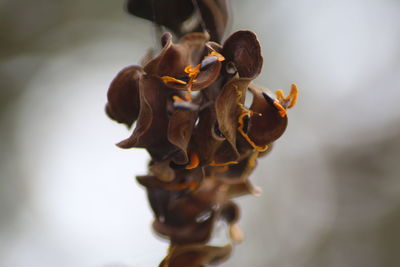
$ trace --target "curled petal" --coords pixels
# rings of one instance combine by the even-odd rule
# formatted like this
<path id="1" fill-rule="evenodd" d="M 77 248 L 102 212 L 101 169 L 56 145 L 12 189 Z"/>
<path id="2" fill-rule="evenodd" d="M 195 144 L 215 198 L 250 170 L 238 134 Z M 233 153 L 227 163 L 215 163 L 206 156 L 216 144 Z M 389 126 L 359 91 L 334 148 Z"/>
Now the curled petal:
<path id="1" fill-rule="evenodd" d="M 252 141 L 256 145 L 260 147 L 266 146 L 278 139 L 282 135 L 286 129 L 288 121 L 287 116 L 282 117 L 278 108 L 274 105 L 274 101 L 268 101 L 262 91 L 253 87 L 249 88 L 253 95 L 253 102 L 250 109 L 256 112 L 261 114 L 261 116 L 251 116 L 250 121 L 250 126 L 248 130 L 248 136 Z"/>
<path id="2" fill-rule="evenodd" d="M 173 94 L 179 93 L 167 87 L 163 84 L 159 78 L 145 74 L 140 81 L 140 95 L 141 107 L 135 130 L 130 137 L 120 142 L 118 146 L 122 148 L 140 147 L 146 148 L 155 161 L 159 161 L 171 159 L 177 164 L 184 164 L 188 163 L 187 148 L 197 115 L 198 111 L 198 105 L 194 105 L 197 109 L 192 110 L 190 109 L 184 110 L 174 108 L 170 100 Z M 169 106 L 171 115 L 169 116 L 167 111 Z"/>
<path id="3" fill-rule="evenodd" d="M 170 116 L 169 122 L 167 136 L 169 142 L 174 145 L 180 150 L 179 153 L 180 155 L 176 154 L 174 160 L 175 164 L 186 164 L 188 161 L 187 150 L 189 142 L 190 141 L 194 125 L 198 114 L 198 110 L 190 111 L 192 110 L 177 110 Z"/>
<path id="4" fill-rule="evenodd" d="M 197 1 L 201 16 L 205 24 L 206 28 L 210 34 L 211 40 L 219 42 L 223 36 L 228 23 L 228 5 L 227 0 L 200 0 Z"/>
<path id="5" fill-rule="evenodd" d="M 223 46 L 223 50 L 222 54 L 226 57 L 226 64 L 233 63 L 238 72 L 240 77 L 250 78 L 253 79 L 258 76 L 261 71 L 262 66 L 263 62 L 263 58 L 261 54 L 261 50 L 259 42 L 256 36 L 253 32 L 249 31 L 237 31 L 228 38 L 225 42 Z"/>
<path id="6" fill-rule="evenodd" d="M 222 133 L 226 138 L 230 142 L 234 145 L 236 136 L 236 130 L 238 126 L 237 118 L 240 113 L 240 104 L 243 104 L 246 90 L 248 86 L 251 81 L 248 79 L 242 79 L 232 79 L 227 83 L 224 86 L 221 93 L 217 98 L 215 102 L 216 117 L 217 117 L 219 128 Z"/>
<path id="7" fill-rule="evenodd" d="M 194 129 L 191 144 L 190 150 L 195 152 L 199 157 L 201 163 L 208 162 L 213 156 L 217 147 L 223 142 L 224 138 L 217 137 L 213 133 L 214 125 L 216 120 L 215 116 L 215 112 L 213 112 L 211 108 L 207 108 L 200 111 L 198 122 Z"/>
<path id="8" fill-rule="evenodd" d="M 229 142 L 225 139 L 220 146 L 219 146 L 214 155 L 213 158 L 212 164 L 218 166 L 223 166 L 232 164 L 236 164 L 239 156 L 239 154 L 235 146 L 234 146 Z"/>
<path id="9" fill-rule="evenodd" d="M 144 74 L 140 80 L 140 98 L 141 106 L 136 126 L 131 136 L 117 144 L 120 148 L 128 148 L 137 147 L 146 148 L 155 161 L 161 161 L 173 157 L 176 152 L 178 156 L 180 156 L 179 151 L 176 147 L 168 141 L 167 135 L 167 131 L 169 120 L 167 112 L 167 100 L 171 92 L 169 88 L 165 87 L 163 83 L 156 77 Z"/>
<path id="10" fill-rule="evenodd" d="M 186 76 L 184 70 L 186 66 L 190 65 L 194 66 L 198 64 L 203 56 L 205 49 L 205 44 L 208 40 L 208 35 L 201 33 L 190 33 L 181 38 L 177 44 L 172 43 L 172 35 L 166 31 L 161 38 L 163 48 L 159 55 L 147 63 L 144 69 L 146 73 L 161 77 L 168 76 L 177 78 Z"/>
<path id="11" fill-rule="evenodd" d="M 253 149 L 249 149 L 249 153 L 247 153 L 245 157 L 241 157 L 241 159 L 235 164 L 228 165 L 228 168 L 222 172 L 218 172 L 218 168 L 217 171 L 216 176 L 220 179 L 229 184 L 236 184 L 246 180 L 257 165 L 257 158 L 260 153 Z"/>
<path id="12" fill-rule="evenodd" d="M 221 181 L 229 187 L 225 196 L 229 199 L 249 194 L 256 195 L 261 195 L 261 189 L 252 185 L 249 179 L 250 175 L 254 169 L 257 163 L 257 158 L 260 153 L 251 148 L 251 153 L 248 153 L 247 156 L 240 160 L 237 164 L 233 164 L 226 166 L 222 169 L 219 167 L 208 167 L 207 172 L 213 174 L 217 179 Z"/>
<path id="13" fill-rule="evenodd" d="M 215 218 L 215 215 L 211 210 L 208 219 L 200 223 L 194 222 L 178 225 L 180 226 L 171 226 L 159 220 L 155 220 L 153 223 L 153 228 L 159 236 L 169 239 L 172 243 L 184 245 L 182 244 L 198 243 L 207 242 L 210 238 Z M 184 220 L 180 216 L 183 214 L 175 212 L 169 212 L 168 215 L 172 214 L 176 217 L 175 220 Z"/>
<path id="14" fill-rule="evenodd" d="M 244 78 L 234 78 L 224 85 L 222 91 L 216 100 L 215 107 L 216 115 L 220 131 L 225 137 L 232 150 L 236 151 L 235 155 L 239 155 L 236 149 L 236 139 L 238 124 L 238 117 L 241 112 L 241 105 L 243 105 L 246 90 L 251 80 Z M 235 158 L 234 161 L 239 158 Z"/>
<path id="15" fill-rule="evenodd" d="M 199 168 L 191 171 L 185 170 L 175 170 L 174 179 L 173 181 L 162 181 L 159 176 L 149 175 L 136 177 L 137 181 L 146 188 L 148 198 L 155 216 L 160 223 L 164 223 L 170 227 L 187 224 L 189 222 L 194 220 L 189 218 L 196 215 L 194 214 L 185 214 L 179 215 L 179 207 L 175 209 L 176 202 L 181 198 L 186 198 L 189 193 L 197 189 L 204 177 L 204 172 Z"/>
<path id="16" fill-rule="evenodd" d="M 208 40 L 208 35 L 201 33 L 194 33 L 188 34 L 181 38 L 177 44 L 173 44 L 171 34 L 165 33 L 161 39 L 164 47 L 158 56 L 148 62 L 144 69 L 147 73 L 161 77 L 163 81 L 168 87 L 176 89 L 186 89 L 188 85 L 187 84 L 190 78 L 187 69 L 191 66 L 198 71 L 194 80 L 191 84 L 191 90 L 200 90 L 207 87 L 215 81 L 219 75 L 222 63 L 220 62 L 223 60 L 217 57 L 216 60 L 211 60 L 215 57 L 211 56 L 203 57 L 206 52 L 206 47 L 205 45 Z"/>
<path id="17" fill-rule="evenodd" d="M 200 160 L 201 165 L 208 164 L 211 162 L 223 163 L 231 161 L 235 161 L 239 155 L 235 147 L 229 143 L 221 132 L 219 128 L 218 123 L 216 119 L 215 110 L 211 107 L 203 109 L 200 113 L 199 118 L 199 122 L 194 130 L 192 139 L 191 140 L 190 150 L 196 153 Z"/>
<path id="18" fill-rule="evenodd" d="M 108 102 L 106 105 L 106 112 L 110 118 L 125 124 L 130 127 L 137 118 L 139 113 L 140 106 L 139 95 L 139 81 L 143 73 L 142 67 L 134 65 L 125 68 L 119 72 L 112 82 L 108 90 L 107 96 Z"/>
<path id="19" fill-rule="evenodd" d="M 141 106 L 137 124 L 135 129 L 131 136 L 118 144 L 121 148 L 142 147 L 146 148 L 154 146 L 163 141 L 162 135 L 163 131 L 168 125 L 168 120 L 166 112 L 166 101 L 168 92 L 164 85 L 157 78 L 145 74 L 140 80 L 140 98 Z"/>
<path id="20" fill-rule="evenodd" d="M 250 194 L 250 195 L 259 196 L 262 194 L 262 190 L 259 186 L 254 186 L 249 179 L 247 179 L 239 183 L 231 184 L 228 189 L 227 193 L 227 197 L 230 198 L 234 198 Z"/>
<path id="21" fill-rule="evenodd" d="M 214 56 L 209 56 L 211 57 L 206 57 L 201 63 L 200 69 L 201 71 L 196 79 L 193 84 L 193 90 L 199 90 L 207 87 L 215 81 L 218 77 L 220 73 L 222 63 L 218 59 L 218 58 Z"/>
<path id="22" fill-rule="evenodd" d="M 208 34 L 203 32 L 197 32 L 193 33 L 190 33 L 185 35 L 181 38 L 179 39 L 178 44 L 184 47 L 189 51 L 190 51 L 190 58 L 192 65 L 193 65 L 199 61 L 203 55 L 200 54 L 204 53 L 205 44 L 209 41 L 209 37 L 210 38 Z"/>
<path id="23" fill-rule="evenodd" d="M 206 242 L 210 237 L 215 219 L 216 219 L 219 211 L 219 203 L 224 200 L 224 196 L 227 188 L 223 184 L 211 179 L 203 179 L 198 188 L 190 193 L 178 198 L 171 198 L 168 200 L 168 207 L 162 220 L 158 218 L 153 222 L 153 227 L 157 233 L 170 239 L 173 244 L 182 244 L 202 242 Z M 202 168 L 198 168 L 193 170 L 198 173 Z"/>
<path id="24" fill-rule="evenodd" d="M 166 170 L 166 166 L 160 166 L 164 163 L 151 165 L 151 169 L 152 175 L 142 176 L 137 176 L 137 181 L 151 191 L 152 189 L 156 188 L 171 192 L 180 192 L 180 195 L 178 197 L 171 194 L 172 198 L 178 198 L 183 196 L 184 191 L 191 191 L 195 190 L 203 179 L 204 175 L 203 170 L 199 168 L 194 170 L 179 169 L 175 169 L 170 166 L 170 170 L 174 172 L 174 179 L 165 180 L 161 179 L 158 175 L 161 170 Z M 157 167 L 160 170 L 156 170 Z M 172 161 L 167 161 L 170 163 Z"/>
<path id="25" fill-rule="evenodd" d="M 222 63 L 220 61 L 216 61 L 211 63 L 207 66 L 207 68 L 200 71 L 197 77 L 193 83 L 191 89 L 194 91 L 203 89 L 209 86 L 214 82 L 216 81 L 219 76 L 221 68 Z M 165 83 L 168 87 L 176 89 L 185 89 L 187 86 L 183 83 L 179 81 L 170 81 L 172 82 L 167 82 Z"/>

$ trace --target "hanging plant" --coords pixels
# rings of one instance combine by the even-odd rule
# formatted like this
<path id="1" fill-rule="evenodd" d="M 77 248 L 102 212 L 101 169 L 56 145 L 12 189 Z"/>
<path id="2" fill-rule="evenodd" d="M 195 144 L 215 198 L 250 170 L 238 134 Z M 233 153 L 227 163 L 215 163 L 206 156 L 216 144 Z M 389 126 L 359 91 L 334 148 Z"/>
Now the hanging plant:
<path id="1" fill-rule="evenodd" d="M 131 14 L 150 20 L 163 30 L 167 30 L 160 38 L 162 49 L 156 56 L 147 55 L 142 65 L 128 66 L 118 73 L 108 89 L 106 112 L 110 118 L 129 127 L 135 126 L 130 136 L 118 143 L 121 148 L 145 148 L 151 157 L 148 174 L 137 178 L 138 182 L 145 187 L 154 216 L 153 228 L 156 233 L 170 242 L 170 250 L 159 266 L 166 267 L 196 267 L 211 263 L 215 264 L 228 257 L 234 244 L 242 241 L 243 234 L 238 225 L 239 208 L 231 199 L 248 194 L 260 194 L 259 189 L 251 184 L 249 177 L 256 166 L 258 160 L 285 131 L 288 123 L 287 110 L 296 104 L 298 90 L 294 83 L 287 97 L 279 90 L 273 94 L 254 85 L 253 81 L 261 72 L 263 61 L 262 50 L 255 33 L 246 30 L 233 33 L 220 45 L 228 20 L 227 0 L 197 0 L 145 1 L 129 0 L 126 8 Z M 225 221 L 231 241 L 222 247 L 208 245 L 217 221 Z M 248 93 L 253 95 L 251 106 L 247 108 L 244 103 Z M 180 38 L 175 43 L 173 38 Z"/>

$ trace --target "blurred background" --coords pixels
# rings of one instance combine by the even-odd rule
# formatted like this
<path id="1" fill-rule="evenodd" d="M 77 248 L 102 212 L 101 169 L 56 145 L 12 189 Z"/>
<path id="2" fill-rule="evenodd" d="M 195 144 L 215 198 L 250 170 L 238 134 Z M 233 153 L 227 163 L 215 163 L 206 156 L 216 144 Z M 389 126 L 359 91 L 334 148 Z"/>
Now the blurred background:
<path id="1" fill-rule="evenodd" d="M 293 81 L 300 87 L 298 106 L 289 112 L 288 132 L 275 144 L 273 153 L 259 161 L 259 165 L 251 179 L 265 191 L 260 197 L 246 196 L 238 200 L 242 211 L 241 224 L 245 233 L 245 241 L 236 247 L 231 258 L 220 266 L 289 267 L 400 267 L 400 2 L 396 0 L 342 0 L 332 1 L 310 0 L 293 1 L 281 0 L 232 0 L 232 31 L 248 29 L 256 32 L 262 45 L 264 60 L 263 71 L 256 82 L 274 90 L 281 88 L 287 91 Z M 123 126 L 109 120 L 104 113 L 108 85 L 119 70 L 128 65 L 138 63 L 149 47 L 157 43 L 152 24 L 123 12 L 124 1 L 67 0 L 1 0 L 0 8 L 0 267 L 24 267 L 157 266 L 166 253 L 167 243 L 156 238 L 150 228 L 152 217 L 143 188 L 136 184 L 134 176 L 146 173 L 147 153 L 142 150 L 121 150 L 113 145 L 131 134 Z"/>

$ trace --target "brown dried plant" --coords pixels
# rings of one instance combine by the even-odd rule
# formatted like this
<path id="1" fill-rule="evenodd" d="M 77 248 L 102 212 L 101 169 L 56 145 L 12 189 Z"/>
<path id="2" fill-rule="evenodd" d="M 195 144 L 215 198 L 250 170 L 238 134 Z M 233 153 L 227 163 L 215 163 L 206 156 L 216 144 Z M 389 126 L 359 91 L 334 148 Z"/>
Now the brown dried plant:
<path id="1" fill-rule="evenodd" d="M 254 85 L 253 81 L 261 72 L 263 61 L 260 44 L 255 34 L 250 31 L 238 31 L 230 35 L 221 46 L 218 42 L 222 39 L 228 20 L 227 2 L 222 0 L 194 0 L 146 1 L 130 0 L 127 5 L 128 11 L 132 14 L 152 21 L 161 27 L 169 29 L 172 33 L 166 32 L 161 36 L 162 50 L 154 57 L 147 56 L 141 65 L 130 65 L 118 73 L 109 87 L 106 111 L 109 117 L 134 129 L 130 136 L 117 144 L 122 148 L 145 148 L 151 156 L 148 175 L 137 176 L 138 182 L 146 188 L 149 201 L 154 214 L 153 228 L 157 234 L 171 242 L 168 254 L 161 263 L 160 267 L 197 267 L 220 262 L 230 254 L 233 244 L 241 241 L 243 235 L 238 225 L 239 208 L 231 199 L 248 194 L 258 194 L 259 190 L 250 183 L 249 177 L 257 163 L 257 158 L 264 155 L 271 146 L 284 132 L 287 126 L 287 109 L 295 105 L 297 98 L 297 88 L 294 84 L 286 98 L 281 90 L 276 91 L 276 96 Z M 231 242 L 220 248 L 208 244 L 217 221 L 226 221 Z M 252 94 L 253 99 L 249 108 L 245 106 L 246 94 Z M 185 27 L 188 19 L 193 20 L 191 28 Z M 176 43 L 174 37 L 180 37 Z"/>

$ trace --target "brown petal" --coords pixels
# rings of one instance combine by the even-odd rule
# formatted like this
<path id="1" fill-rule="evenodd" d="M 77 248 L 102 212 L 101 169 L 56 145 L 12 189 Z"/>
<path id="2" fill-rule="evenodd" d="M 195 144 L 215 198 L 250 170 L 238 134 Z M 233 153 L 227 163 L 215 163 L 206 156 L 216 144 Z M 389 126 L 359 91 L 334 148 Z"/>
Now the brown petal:
<path id="1" fill-rule="evenodd" d="M 234 198 L 249 194 L 253 195 L 258 196 L 262 194 L 262 189 L 257 186 L 254 186 L 249 179 L 247 179 L 243 181 L 242 182 L 229 185 L 229 187 L 227 193 L 227 198 Z"/>
<path id="2" fill-rule="evenodd" d="M 200 244 L 195 244 L 193 245 L 177 246 L 173 246 L 169 251 L 169 253 L 159 266 L 160 267 L 201 267 L 206 265 L 204 264 L 217 264 L 227 259 L 230 255 L 232 251 L 232 246 L 228 245 L 221 247 L 211 246 Z"/>
<path id="3" fill-rule="evenodd" d="M 258 195 L 261 193 L 261 189 L 253 186 L 249 180 L 249 176 L 257 165 L 257 158 L 260 153 L 251 148 L 251 153 L 245 157 L 236 164 L 228 165 L 223 172 L 218 171 L 218 167 L 210 167 L 205 171 L 212 174 L 220 181 L 229 186 L 226 195 L 227 198 L 234 198 L 240 196 L 249 194 Z"/>
<path id="4" fill-rule="evenodd" d="M 211 40 L 215 41 L 220 42 L 224 34 L 228 21 L 228 4 L 226 0 L 200 0 L 196 2 L 198 2 L 198 6 L 200 10 L 201 16 L 206 26 L 206 29 L 210 32 Z"/>
<path id="5" fill-rule="evenodd" d="M 209 86 L 214 82 L 216 81 L 219 76 L 221 68 L 222 63 L 218 60 L 217 61 L 217 57 L 211 56 L 210 56 L 203 59 L 200 64 L 201 64 L 200 70 L 201 70 L 198 76 L 194 82 L 192 88 L 194 90 L 200 90 L 205 88 Z M 210 60 L 208 59 L 213 59 L 215 60 L 210 63 L 206 64 L 203 63 Z"/>
<path id="6" fill-rule="evenodd" d="M 201 91 L 204 96 L 204 98 L 208 100 L 208 102 L 204 104 L 208 105 L 212 104 L 216 99 L 221 92 L 222 88 L 224 83 L 226 83 L 225 76 L 224 78 L 221 74 L 216 81 L 206 88 Z"/>
<path id="7" fill-rule="evenodd" d="M 178 149 L 168 141 L 166 128 L 168 127 L 169 119 L 166 110 L 166 103 L 168 98 L 171 93 L 170 89 L 164 86 L 164 84 L 156 77 L 147 75 L 143 75 L 140 81 L 140 96 L 141 106 L 137 123 L 133 133 L 130 137 L 117 144 L 119 147 L 124 148 L 139 147 L 146 148 L 153 158 L 158 161 L 172 156 Z"/>
<path id="8" fill-rule="evenodd" d="M 197 65 L 203 56 L 205 49 L 205 44 L 208 40 L 208 35 L 201 33 L 194 33 L 188 34 L 181 38 L 177 44 L 172 43 L 172 35 L 169 33 L 164 33 L 161 39 L 163 46 L 163 48 L 159 55 L 147 63 L 144 69 L 146 73 L 161 77 L 164 76 L 170 76 L 176 78 L 187 76 L 184 70 L 187 65 Z"/>
<path id="9" fill-rule="evenodd" d="M 210 36 L 206 33 L 194 32 L 196 33 L 189 33 L 185 35 L 179 40 L 178 44 L 186 48 L 190 55 L 190 63 L 188 64 L 194 65 L 198 63 L 201 59 L 203 56 L 204 51 L 205 53 L 205 45 L 209 40 Z"/>
<path id="10" fill-rule="evenodd" d="M 112 82 L 108 90 L 108 102 L 106 105 L 106 112 L 109 117 L 121 123 L 123 123 L 130 127 L 136 119 L 137 119 L 140 107 L 139 94 L 139 82 L 140 78 L 143 74 L 142 67 L 133 65 L 125 68 L 119 72 Z"/>
<path id="11" fill-rule="evenodd" d="M 176 110 L 171 116 L 169 120 L 168 131 L 167 135 L 169 142 L 176 146 L 180 151 L 180 155 L 175 155 L 174 160 L 176 164 L 185 164 L 188 162 L 187 149 L 189 142 L 191 138 L 194 125 L 198 114 L 198 110 L 190 111 L 192 110 Z"/>
<path id="12" fill-rule="evenodd" d="M 141 107 L 137 124 L 135 129 L 131 136 L 118 144 L 119 147 L 124 148 L 139 147 L 146 148 L 155 161 L 161 161 L 167 159 L 173 159 L 176 164 L 184 164 L 188 163 L 187 148 L 197 114 L 197 110 L 173 110 L 170 118 L 167 111 L 167 103 L 171 102 L 171 96 L 178 93 L 164 85 L 159 78 L 145 74 L 140 81 L 140 93 Z"/>
<path id="13" fill-rule="evenodd" d="M 178 197 L 181 193 L 178 191 L 168 191 L 163 188 L 163 183 L 157 177 L 149 175 L 144 176 L 137 176 L 136 178 L 138 182 L 142 185 L 146 187 L 147 195 L 150 205 L 156 218 L 165 218 L 166 213 L 167 215 L 168 206 L 170 199 L 174 197 Z"/>
<path id="14" fill-rule="evenodd" d="M 238 127 L 238 117 L 241 113 L 239 104 L 244 102 L 245 93 L 250 80 L 246 79 L 232 79 L 227 83 L 225 84 L 220 94 L 215 101 L 215 105 L 216 117 L 218 121 L 219 128 L 222 133 L 230 143 L 235 144 L 236 136 L 236 130 Z"/>
<path id="15" fill-rule="evenodd" d="M 225 137 L 232 150 L 236 151 L 236 156 L 236 161 L 239 155 L 236 148 L 236 137 L 238 125 L 238 117 L 241 113 L 240 104 L 244 104 L 245 94 L 248 86 L 251 80 L 244 78 L 234 78 L 224 85 L 222 91 L 216 100 L 215 105 L 216 115 L 218 122 L 219 128 L 222 133 Z"/>
<path id="16" fill-rule="evenodd" d="M 193 131 L 193 135 L 190 150 L 197 154 L 200 159 L 201 164 L 210 162 L 217 147 L 223 142 L 224 138 L 217 137 L 212 133 L 216 119 L 215 117 L 215 113 L 209 107 L 202 110 L 199 115 L 198 122 Z"/>
<path id="17" fill-rule="evenodd" d="M 177 44 L 173 44 L 169 33 L 165 33 L 162 38 L 162 41 L 165 45 L 159 56 L 156 57 L 145 66 L 145 71 L 160 76 L 169 76 L 177 79 L 186 81 L 189 79 L 187 75 L 189 75 L 183 71 L 189 65 L 195 66 L 214 57 L 210 57 L 202 58 L 206 55 L 206 51 L 211 52 L 210 48 L 205 46 L 208 39 L 208 35 L 201 33 L 194 33 L 188 34 L 181 38 Z M 211 85 L 219 76 L 222 64 L 217 59 L 201 69 L 201 71 L 195 80 L 192 85 L 192 90 L 201 90 Z M 179 89 L 185 89 L 187 85 L 174 82 L 169 82 L 165 84 L 170 88 Z"/>
<path id="18" fill-rule="evenodd" d="M 213 107 L 207 107 L 200 112 L 198 124 L 194 130 L 193 136 L 191 142 L 190 150 L 197 154 L 199 158 L 202 165 L 206 165 L 213 161 L 219 163 L 223 163 L 231 161 L 235 161 L 239 155 L 235 148 L 228 142 L 219 129 L 218 123 L 216 119 L 215 111 Z"/>
<path id="19" fill-rule="evenodd" d="M 251 116 L 249 129 L 248 131 L 248 135 L 253 142 L 258 146 L 263 146 L 268 145 L 273 142 L 277 139 L 283 134 L 286 129 L 288 121 L 287 116 L 282 117 L 279 113 L 278 109 L 273 105 L 273 101 L 266 99 L 263 95 L 262 91 L 253 87 L 249 88 L 253 95 L 253 102 L 250 109 L 254 111 L 262 114 L 262 116 Z"/>
<path id="20" fill-rule="evenodd" d="M 213 157 L 213 160 L 214 164 L 222 164 L 230 162 L 236 162 L 240 155 L 239 154 L 235 146 L 234 146 L 229 142 L 225 139 L 223 142 L 218 148 Z"/>
<path id="21" fill-rule="evenodd" d="M 175 172 L 173 181 L 169 182 L 161 180 L 159 176 L 149 175 L 136 177 L 137 181 L 146 188 L 148 198 L 154 214 L 158 221 L 165 223 L 169 227 L 173 227 L 178 225 L 182 225 L 188 222 L 187 216 L 189 216 L 189 222 L 190 220 L 190 214 L 183 214 L 182 217 L 179 213 L 179 209 L 174 208 L 175 203 L 181 198 L 185 197 L 193 190 L 191 185 L 195 184 L 199 185 L 204 177 L 204 172 L 200 167 L 192 170 L 172 170 Z"/>
<path id="22" fill-rule="evenodd" d="M 208 66 L 208 68 L 200 72 L 198 76 L 195 80 L 192 85 L 192 90 L 195 91 L 200 90 L 206 88 L 216 81 L 219 76 L 221 68 L 221 64 L 222 65 L 220 61 L 216 61 L 214 62 Z M 171 82 L 166 84 L 168 87 L 176 89 L 185 89 L 187 86 L 183 84 L 175 83 Z"/>
<path id="23" fill-rule="evenodd" d="M 253 79 L 258 76 L 261 71 L 263 60 L 261 53 L 261 48 L 256 36 L 253 32 L 249 31 L 237 31 L 230 36 L 225 42 L 223 46 L 223 54 L 226 59 L 225 63 L 233 62 L 235 66 L 238 71 L 240 77 L 244 77 Z"/>
<path id="24" fill-rule="evenodd" d="M 163 161 L 152 161 L 149 165 L 149 171 L 159 180 L 165 182 L 170 182 L 174 180 L 176 176 L 175 177 L 175 172 L 170 166 L 170 160 L 165 160 Z"/>
<path id="25" fill-rule="evenodd" d="M 154 221 L 153 226 L 156 232 L 163 236 L 167 237 L 175 244 L 184 244 L 200 242 L 206 242 L 210 237 L 214 222 L 217 215 L 218 204 L 225 200 L 224 198 L 227 187 L 221 183 L 211 179 L 203 179 L 199 188 L 184 196 L 179 198 L 171 198 L 168 203 L 168 207 L 164 220 L 157 219 Z"/>
<path id="26" fill-rule="evenodd" d="M 259 154 L 260 153 L 256 151 L 252 148 L 245 154 L 241 154 L 240 160 L 237 164 L 229 165 L 228 169 L 224 172 L 220 173 L 217 173 L 217 178 L 225 180 L 223 181 L 231 184 L 246 180 L 250 175 L 256 166 L 257 164 L 257 158 Z"/>
<path id="27" fill-rule="evenodd" d="M 211 211 L 209 217 L 206 221 L 200 223 L 194 222 L 187 223 L 174 226 L 168 225 L 156 219 L 153 223 L 153 228 L 161 237 L 168 238 L 173 243 L 182 245 L 186 244 L 207 242 L 210 238 L 215 218 L 215 214 Z M 180 212 L 173 212 L 169 211 L 168 214 L 172 213 L 175 217 L 175 219 L 180 218 L 179 220 L 183 222 L 181 217 L 182 213 Z"/>
<path id="28" fill-rule="evenodd" d="M 121 148 L 142 147 L 147 147 L 159 143 L 160 141 L 158 137 L 162 130 L 166 128 L 168 121 L 166 110 L 167 89 L 163 85 L 158 78 L 147 75 L 143 75 L 139 82 L 140 88 L 140 98 L 141 106 L 137 124 L 131 136 L 127 139 L 122 141 L 118 144 Z"/>

